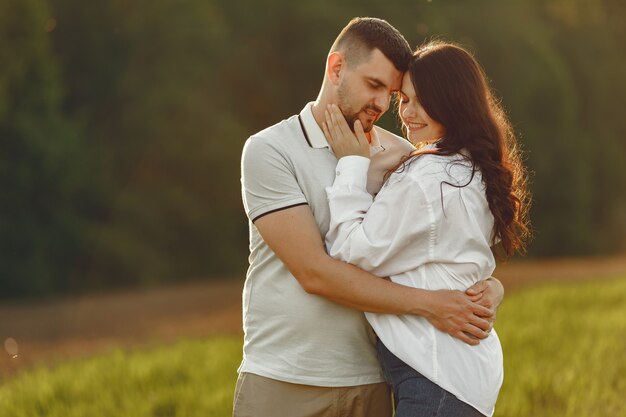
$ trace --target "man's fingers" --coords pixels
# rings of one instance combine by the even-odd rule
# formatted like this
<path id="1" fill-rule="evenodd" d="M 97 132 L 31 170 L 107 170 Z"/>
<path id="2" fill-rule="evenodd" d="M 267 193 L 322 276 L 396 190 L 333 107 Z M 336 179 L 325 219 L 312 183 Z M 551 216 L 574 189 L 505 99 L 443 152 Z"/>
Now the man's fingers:
<path id="1" fill-rule="evenodd" d="M 491 323 L 487 320 L 481 317 L 476 316 L 472 316 L 470 319 L 468 324 L 471 326 L 474 326 L 482 330 L 486 331 L 490 329 L 491 327 Z"/>
<path id="2" fill-rule="evenodd" d="M 473 295 L 468 292 L 466 292 L 466 295 L 471 302 L 476 303 L 483 298 L 483 293 L 480 293 Z M 470 289 L 466 290 L 469 291 L 469 290 Z"/>
<path id="3" fill-rule="evenodd" d="M 473 303 L 472 304 L 471 310 L 476 316 L 483 317 L 491 317 L 494 315 L 494 311 L 486 307 L 479 304 Z"/>
<path id="4" fill-rule="evenodd" d="M 461 331 L 457 332 L 453 336 L 459 339 L 469 345 L 475 346 L 479 344 L 481 340 L 469 336 L 465 333 Z"/>
<path id="5" fill-rule="evenodd" d="M 466 324 L 463 328 L 463 333 L 467 334 L 469 337 L 477 339 L 483 339 L 490 335 L 486 332 L 489 328 L 489 326 L 488 325 L 486 329 L 482 329 L 477 327 L 470 324 Z"/>
<path id="6" fill-rule="evenodd" d="M 487 283 L 485 280 L 481 280 L 470 287 L 466 290 L 466 294 L 471 295 L 475 295 L 482 294 L 488 287 Z"/>

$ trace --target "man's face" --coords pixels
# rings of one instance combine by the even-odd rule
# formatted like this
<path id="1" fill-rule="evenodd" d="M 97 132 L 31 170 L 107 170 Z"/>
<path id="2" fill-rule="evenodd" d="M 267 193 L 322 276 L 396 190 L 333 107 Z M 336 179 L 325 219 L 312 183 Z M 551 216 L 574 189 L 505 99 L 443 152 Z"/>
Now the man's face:
<path id="1" fill-rule="evenodd" d="M 351 127 L 358 118 L 361 122 L 365 131 L 369 132 L 373 127 L 375 122 L 388 110 L 392 93 L 400 89 L 402 81 L 402 73 L 396 69 L 392 62 L 386 58 L 380 50 L 374 49 L 365 60 L 353 68 L 346 68 L 346 72 L 337 89 L 337 104 Z"/>

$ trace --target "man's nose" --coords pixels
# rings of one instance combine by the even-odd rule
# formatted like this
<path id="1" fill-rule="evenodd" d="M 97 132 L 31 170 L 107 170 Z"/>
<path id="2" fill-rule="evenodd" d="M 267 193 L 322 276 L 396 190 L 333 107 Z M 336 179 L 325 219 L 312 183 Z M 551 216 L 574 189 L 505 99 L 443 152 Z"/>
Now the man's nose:
<path id="1" fill-rule="evenodd" d="M 375 104 L 381 111 L 383 113 L 387 111 L 389 107 L 391 95 L 387 92 L 380 94 L 376 97 Z"/>

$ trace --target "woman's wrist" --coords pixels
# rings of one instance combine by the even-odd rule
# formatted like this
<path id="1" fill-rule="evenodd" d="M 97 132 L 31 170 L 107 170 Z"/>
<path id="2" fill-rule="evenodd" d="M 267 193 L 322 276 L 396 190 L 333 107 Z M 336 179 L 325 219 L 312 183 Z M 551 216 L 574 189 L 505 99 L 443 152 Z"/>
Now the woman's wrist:
<path id="1" fill-rule="evenodd" d="M 355 185 L 361 188 L 365 189 L 367 184 L 367 175 L 370 163 L 370 159 L 357 156 L 352 155 L 343 157 L 339 160 L 335 170 L 335 185 Z"/>

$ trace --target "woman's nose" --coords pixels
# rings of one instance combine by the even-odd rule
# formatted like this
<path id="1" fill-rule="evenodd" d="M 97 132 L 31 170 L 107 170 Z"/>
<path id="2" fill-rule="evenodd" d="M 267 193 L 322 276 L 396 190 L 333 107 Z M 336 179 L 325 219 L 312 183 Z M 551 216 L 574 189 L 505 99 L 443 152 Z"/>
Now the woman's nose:
<path id="1" fill-rule="evenodd" d="M 415 111 L 414 106 L 410 105 L 405 105 L 401 112 L 401 115 L 406 118 L 409 118 L 414 116 L 415 115 Z"/>

